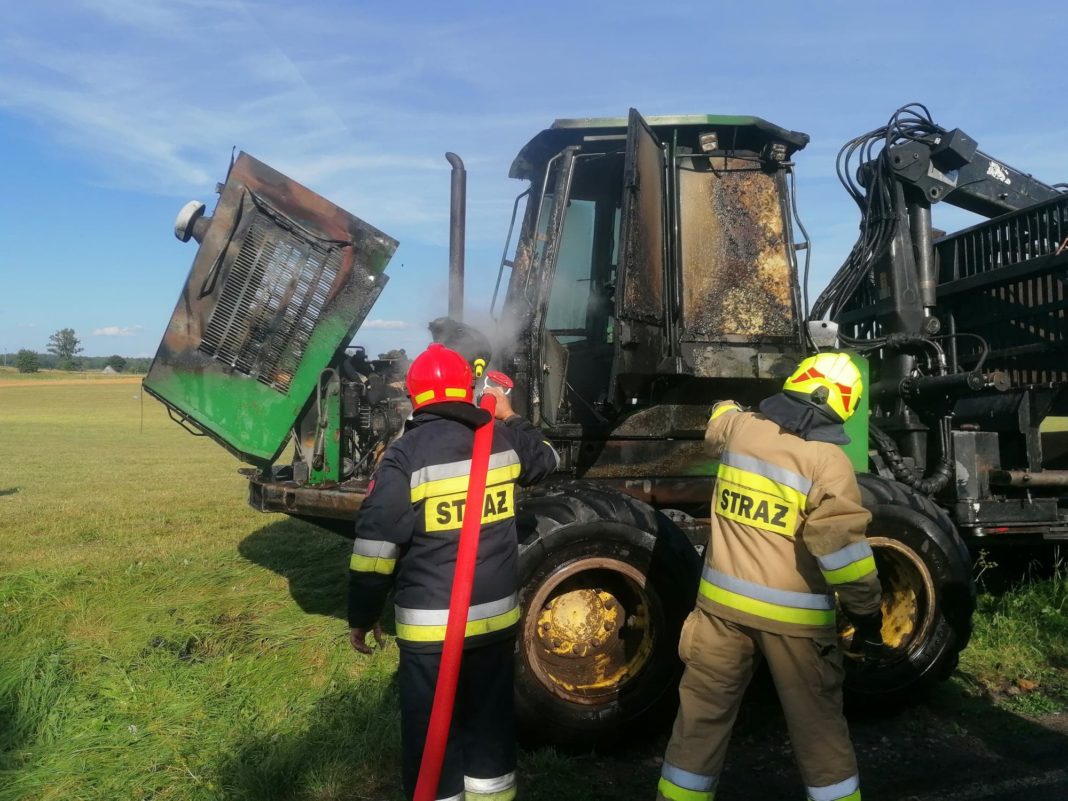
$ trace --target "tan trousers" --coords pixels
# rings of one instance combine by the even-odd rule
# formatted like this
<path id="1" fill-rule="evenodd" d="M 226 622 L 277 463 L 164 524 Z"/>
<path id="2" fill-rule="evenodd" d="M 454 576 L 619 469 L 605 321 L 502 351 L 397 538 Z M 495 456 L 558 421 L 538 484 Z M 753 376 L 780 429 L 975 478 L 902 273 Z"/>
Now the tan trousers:
<path id="1" fill-rule="evenodd" d="M 658 799 L 669 801 L 711 801 L 723 766 L 729 739 L 743 696 L 762 655 L 766 659 L 783 709 L 793 748 L 809 798 L 817 801 L 860 800 L 856 761 L 842 709 L 842 684 L 844 677 L 841 651 L 833 634 L 817 639 L 774 634 L 732 623 L 695 608 L 684 624 L 678 651 L 686 666 L 679 690 L 680 706 L 666 753 Z"/>

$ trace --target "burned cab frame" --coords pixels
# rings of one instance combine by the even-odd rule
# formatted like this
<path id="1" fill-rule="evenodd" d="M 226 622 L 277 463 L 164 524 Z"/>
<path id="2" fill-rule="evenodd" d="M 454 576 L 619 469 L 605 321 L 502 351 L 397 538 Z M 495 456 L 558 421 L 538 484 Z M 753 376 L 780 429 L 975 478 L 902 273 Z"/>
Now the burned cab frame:
<path id="1" fill-rule="evenodd" d="M 709 398 L 728 397 L 752 404 L 768 394 L 790 373 L 806 346 L 795 253 L 808 243 L 795 241 L 790 159 L 809 138 L 754 117 L 701 115 L 645 118 L 633 109 L 628 118 L 559 120 L 531 140 L 515 158 L 510 176 L 531 182 L 514 258 L 504 263 L 498 284 L 507 286 L 500 314 L 506 329 L 522 332 L 513 348 L 497 358 L 517 379 L 516 406 L 541 425 L 560 447 L 571 476 L 610 482 L 647 502 L 663 502 L 704 518 L 712 473 L 701 447 Z"/>

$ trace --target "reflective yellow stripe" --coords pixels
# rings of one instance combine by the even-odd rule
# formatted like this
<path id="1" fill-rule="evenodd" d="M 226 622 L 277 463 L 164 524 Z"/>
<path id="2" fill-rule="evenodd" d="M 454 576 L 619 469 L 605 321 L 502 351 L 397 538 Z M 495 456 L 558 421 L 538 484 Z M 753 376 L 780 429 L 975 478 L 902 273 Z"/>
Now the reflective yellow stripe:
<path id="1" fill-rule="evenodd" d="M 435 395 L 435 391 L 431 389 L 418 394 L 413 399 L 416 404 L 420 404 L 428 400 L 433 399 Z"/>
<path id="2" fill-rule="evenodd" d="M 829 571 L 821 571 L 826 581 L 830 584 L 840 584 L 856 580 L 876 571 L 876 564 L 873 557 L 866 557 L 843 567 Z"/>
<path id="3" fill-rule="evenodd" d="M 714 420 L 723 415 L 730 412 L 741 412 L 742 410 L 737 404 L 726 402 L 715 405 L 709 420 Z"/>
<path id="4" fill-rule="evenodd" d="M 351 557 L 350 562 L 350 569 L 354 571 L 363 572 L 373 572 L 387 575 L 391 575 L 394 571 L 396 563 L 396 559 L 389 559 L 378 557 L 369 557 L 354 553 Z"/>
<path id="5" fill-rule="evenodd" d="M 834 610 L 808 609 L 785 606 L 748 597 L 714 585 L 703 578 L 700 583 L 700 594 L 712 601 L 734 609 L 767 619 L 794 624 L 821 626 L 834 625 L 836 618 Z"/>
<path id="6" fill-rule="evenodd" d="M 658 785 L 658 792 L 664 797 L 673 801 L 713 801 L 715 794 L 715 790 L 705 791 L 697 791 L 686 789 L 674 784 L 661 776 Z"/>
<path id="7" fill-rule="evenodd" d="M 517 622 L 520 616 L 520 610 L 518 606 L 508 611 L 495 616 L 467 622 L 465 629 L 465 637 L 469 637 L 501 630 L 506 628 Z M 446 625 L 415 625 L 396 622 L 396 635 L 400 639 L 416 642 L 439 642 L 445 640 Z"/>
<path id="8" fill-rule="evenodd" d="M 517 790 L 514 786 L 505 790 L 491 793 L 480 793 L 468 791 L 465 792 L 465 801 L 512 801 L 516 798 Z"/>
<path id="9" fill-rule="evenodd" d="M 413 503 L 429 497 L 452 494 L 459 492 L 466 492 L 469 481 L 469 474 L 454 477 L 427 481 L 410 488 L 410 498 Z M 521 471 L 521 465 L 516 463 L 489 470 L 487 474 L 486 483 L 487 487 L 517 478 Z"/>
<path id="10" fill-rule="evenodd" d="M 468 393 L 464 388 L 445 388 L 444 392 L 446 398 L 466 398 Z"/>

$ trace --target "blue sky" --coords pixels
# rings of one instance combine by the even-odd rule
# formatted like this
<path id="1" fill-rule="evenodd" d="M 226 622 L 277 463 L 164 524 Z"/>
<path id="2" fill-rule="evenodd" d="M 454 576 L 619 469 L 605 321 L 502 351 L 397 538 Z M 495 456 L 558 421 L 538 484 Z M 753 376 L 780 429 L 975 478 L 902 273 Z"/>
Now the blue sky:
<path id="1" fill-rule="evenodd" d="M 388 286 L 358 337 L 372 353 L 394 346 L 415 350 L 427 341 L 426 321 L 445 313 L 448 231 L 449 149 L 462 155 L 468 167 L 468 308 L 487 307 L 514 197 L 524 187 L 506 176 L 512 158 L 527 140 L 557 117 L 624 116 L 631 105 L 645 114 L 749 114 L 812 135 L 812 144 L 797 157 L 799 208 L 814 243 L 812 288 L 817 292 L 847 253 L 856 233 L 857 210 L 835 179 L 835 155 L 845 140 L 883 124 L 898 105 L 923 101 L 941 125 L 965 129 L 991 155 L 1051 183 L 1068 180 L 1068 109 L 1062 101 L 1064 29 L 1068 18 L 1062 3 L 1043 0 L 1006 6 L 983 2 L 868 4 L 854 2 L 727 4 L 704 2 L 377 3 L 228 0 L 42 0 L 7 4 L 0 32 L 0 140 L 4 190 L 0 195 L 0 350 L 45 349 L 50 332 L 73 326 L 88 355 L 153 355 L 195 253 L 170 234 L 174 215 L 192 197 L 213 204 L 213 185 L 224 177 L 233 145 L 258 157 L 400 240 Z M 968 220 L 964 214 L 936 207 L 935 224 L 952 230 Z"/>

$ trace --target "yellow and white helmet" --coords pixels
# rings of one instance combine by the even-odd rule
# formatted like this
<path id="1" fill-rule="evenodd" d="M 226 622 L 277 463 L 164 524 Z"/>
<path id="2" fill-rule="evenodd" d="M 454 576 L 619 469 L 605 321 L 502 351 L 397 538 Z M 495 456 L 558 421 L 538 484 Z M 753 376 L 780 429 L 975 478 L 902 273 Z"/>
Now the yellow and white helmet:
<path id="1" fill-rule="evenodd" d="M 784 392 L 797 399 L 815 406 L 837 420 L 844 423 L 853 415 L 864 389 L 860 372 L 847 353 L 825 352 L 805 358 L 786 380 L 783 387 Z"/>

